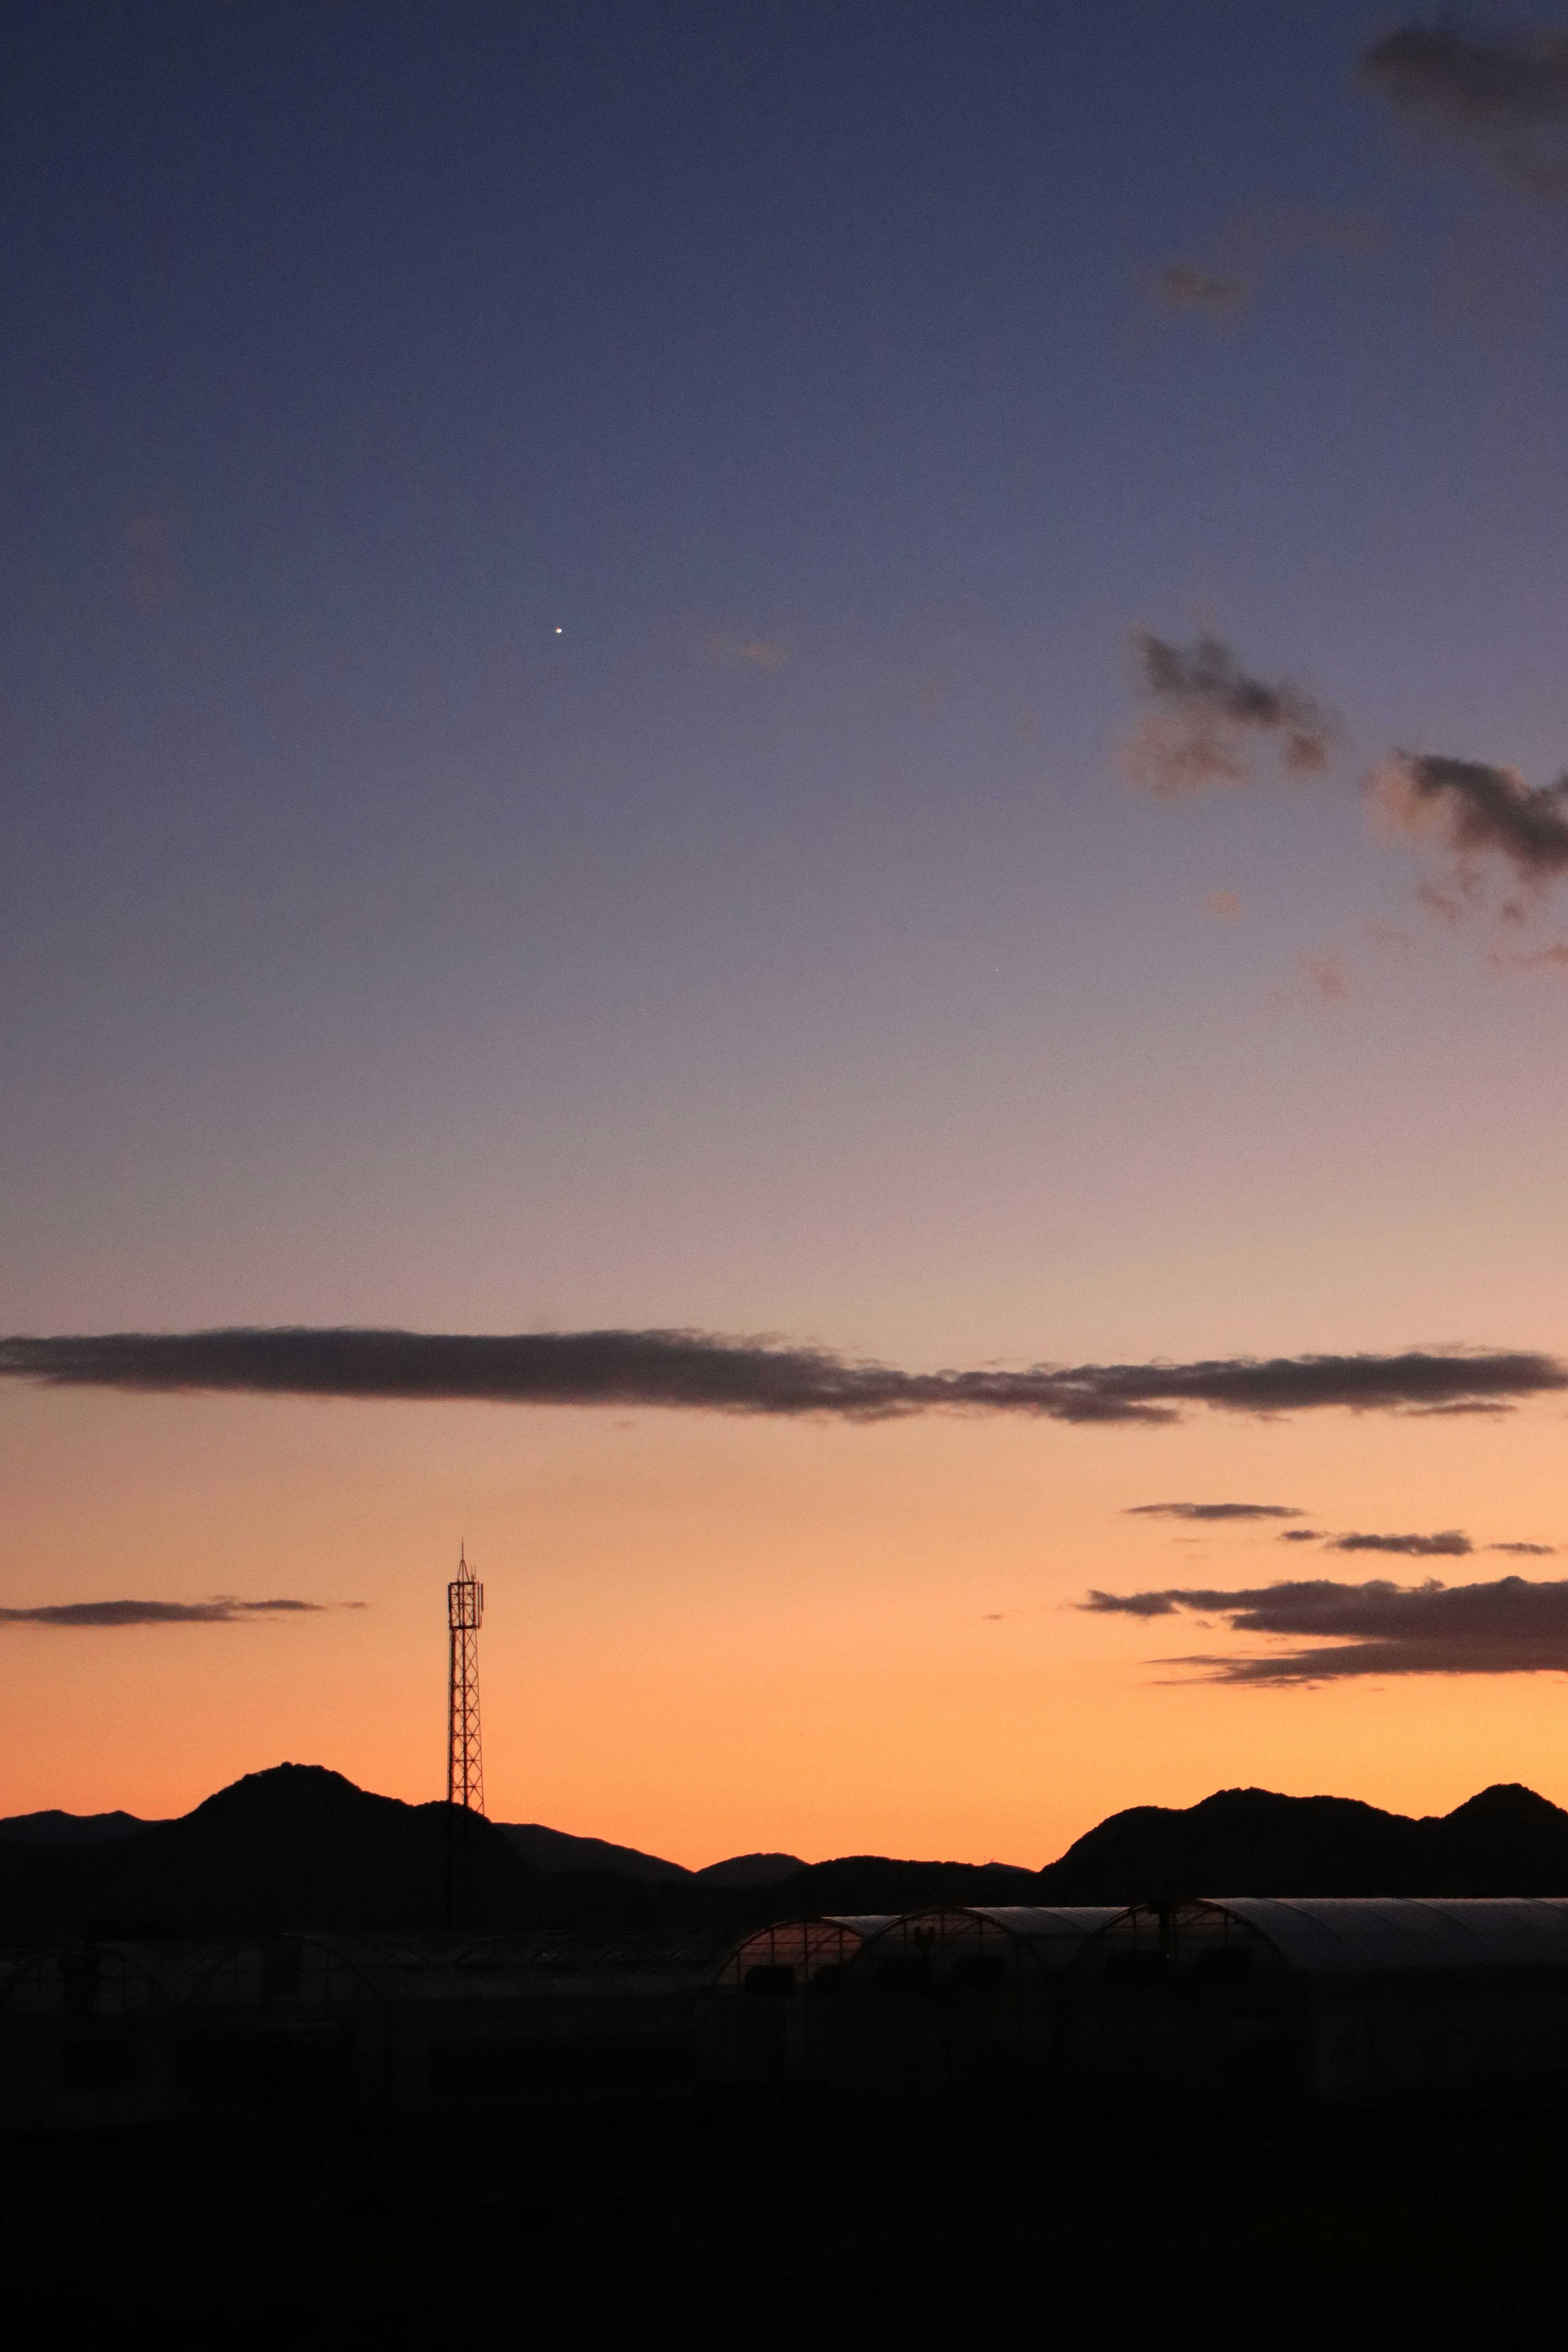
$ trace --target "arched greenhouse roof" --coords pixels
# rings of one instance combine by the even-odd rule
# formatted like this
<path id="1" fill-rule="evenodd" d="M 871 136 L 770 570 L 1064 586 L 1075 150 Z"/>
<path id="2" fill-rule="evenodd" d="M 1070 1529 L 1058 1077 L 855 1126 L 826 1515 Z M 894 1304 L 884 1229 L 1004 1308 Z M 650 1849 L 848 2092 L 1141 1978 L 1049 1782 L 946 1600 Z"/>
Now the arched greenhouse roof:
<path id="1" fill-rule="evenodd" d="M 980 1982 L 979 1967 L 991 1970 L 1005 1964 L 1006 1978 L 1016 1982 L 1020 1972 L 1060 1976 L 1068 1970 L 1093 1937 L 1119 1916 L 1119 1906 L 986 1906 L 937 1904 L 893 1916 L 867 1945 L 856 1966 L 857 1978 L 887 1982 L 913 1981 L 919 1977 Z"/>
<path id="2" fill-rule="evenodd" d="M 1025 1941 L 1043 1965 L 1054 1972 L 1069 1967 L 1088 1938 L 1104 1929 L 1121 1906 L 976 1906 L 976 1914 Z"/>
<path id="3" fill-rule="evenodd" d="M 1568 1968 L 1568 1898 L 1211 1898 L 1211 1907 L 1244 1922 L 1268 1941 L 1295 1972 L 1314 1975 L 1400 1971 Z"/>
<path id="4" fill-rule="evenodd" d="M 128 1947 L 111 1943 L 80 1943 L 35 1952 L 17 1962 L 0 1984 L 0 2005 L 9 2015 L 85 2017 L 121 2017 L 172 2011 L 180 1997 L 183 1954 L 178 1948 Z"/>
<path id="5" fill-rule="evenodd" d="M 714 1991 L 805 1990 L 830 1970 L 837 1977 L 868 1940 L 890 1925 L 894 1915 L 832 1915 L 780 1921 L 748 1933 L 731 1948 L 711 1980 Z"/>

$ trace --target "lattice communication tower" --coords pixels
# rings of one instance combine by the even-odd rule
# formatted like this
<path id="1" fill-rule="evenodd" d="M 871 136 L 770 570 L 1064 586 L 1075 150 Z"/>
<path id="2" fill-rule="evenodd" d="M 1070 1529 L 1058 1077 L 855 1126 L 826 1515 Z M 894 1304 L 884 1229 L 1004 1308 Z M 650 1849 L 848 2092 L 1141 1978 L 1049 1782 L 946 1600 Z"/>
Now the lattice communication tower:
<path id="1" fill-rule="evenodd" d="M 483 1586 L 477 1581 L 460 1546 L 458 1572 L 447 1588 L 450 1645 L 447 1803 L 482 1814 L 484 1811 L 478 1661 L 478 1638 L 483 1612 Z"/>

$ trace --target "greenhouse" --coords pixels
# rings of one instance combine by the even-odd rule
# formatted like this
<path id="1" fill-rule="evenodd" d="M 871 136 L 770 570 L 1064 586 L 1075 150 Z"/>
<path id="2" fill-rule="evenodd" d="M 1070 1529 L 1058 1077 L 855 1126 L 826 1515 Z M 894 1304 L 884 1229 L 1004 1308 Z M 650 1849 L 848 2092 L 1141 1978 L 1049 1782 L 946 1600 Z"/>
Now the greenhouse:
<path id="1" fill-rule="evenodd" d="M 1568 1899 L 1293 1899 L 1247 1897 L 1132 1907 L 1118 1915 L 1084 1955 L 1070 2070 L 1079 2096 L 1184 2098 L 1199 2105 L 1506 2106 L 1568 2105 Z"/>
<path id="2" fill-rule="evenodd" d="M 1116 1910 L 937 1906 L 888 1918 L 793 1920 L 743 1938 L 723 1962 L 703 2007 L 701 2079 L 711 2090 L 761 2089 L 897 2105 L 974 2097 L 1016 2100 L 1044 2096 L 1059 2064 L 1066 1983 L 1089 1938 L 1117 1916 Z"/>
<path id="3" fill-rule="evenodd" d="M 828 2000 L 842 1989 L 847 1971 L 868 1943 L 894 1923 L 891 1915 L 853 1915 L 785 1920 L 745 1935 L 725 1957 L 701 2004 L 698 2072 L 702 2084 L 715 2094 L 826 2089 L 832 2081 L 837 2045 Z"/>
<path id="4" fill-rule="evenodd" d="M 1367 2108 L 1568 2111 L 1568 1900 L 1208 1898 L 1110 1908 L 929 1906 L 902 1914 L 787 1919 L 747 1933 L 731 1945 L 675 1933 L 542 1932 L 519 1937 L 302 1935 L 212 1945 L 101 1940 L 0 1957 L 0 2128 L 86 2130 L 153 2123 L 549 2112 L 699 2100 L 811 2105 L 854 2115 L 963 2109 L 1072 2115 Z"/>

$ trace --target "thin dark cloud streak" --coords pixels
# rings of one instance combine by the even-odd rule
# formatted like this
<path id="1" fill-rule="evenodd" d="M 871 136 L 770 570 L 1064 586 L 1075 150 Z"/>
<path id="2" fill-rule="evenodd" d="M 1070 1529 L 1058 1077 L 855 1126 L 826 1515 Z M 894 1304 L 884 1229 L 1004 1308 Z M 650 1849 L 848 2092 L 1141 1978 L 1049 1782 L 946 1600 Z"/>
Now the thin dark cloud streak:
<path id="1" fill-rule="evenodd" d="M 178 1624 L 233 1624 L 258 1617 L 321 1612 L 323 1605 L 289 1597 L 253 1601 L 218 1598 L 202 1602 L 176 1602 L 126 1599 L 51 1604 L 25 1608 L 0 1608 L 0 1624 L 26 1624 L 64 1629 L 113 1629 Z"/>
<path id="2" fill-rule="evenodd" d="M 1412 1557 L 1461 1557 L 1469 1555 L 1475 1549 L 1469 1538 L 1460 1530 L 1450 1529 L 1430 1534 L 1382 1534 L 1350 1532 L 1326 1539 L 1326 1549 L 1343 1553 L 1371 1552 Z"/>
<path id="3" fill-rule="evenodd" d="M 1435 1579 L 1412 1588 L 1380 1580 L 1356 1585 L 1319 1579 L 1225 1592 L 1213 1588 L 1175 1588 L 1121 1595 L 1094 1591 L 1079 1605 L 1091 1613 L 1128 1615 L 1143 1621 L 1184 1613 L 1225 1620 L 1233 1633 L 1289 1642 L 1289 1648 L 1237 1657 L 1206 1654 L 1159 1662 L 1198 1672 L 1204 1679 L 1240 1685 L 1299 1685 L 1375 1675 L 1568 1672 L 1568 1579 L 1539 1583 L 1512 1575 L 1487 1583 L 1448 1588 Z"/>
<path id="4" fill-rule="evenodd" d="M 1484 1400 L 1469 1400 L 1453 1402 L 1430 1405 L 1421 1409 L 1421 1417 L 1481 1417 L 1507 1412 L 1512 1409 L 1509 1406 Z"/>
<path id="5" fill-rule="evenodd" d="M 1166 1502 L 1128 1507 L 1123 1516 L 1167 1517 L 1194 1522 L 1220 1522 L 1301 1517 L 1302 1512 L 1294 1507 L 1265 1504 L 1177 1502 Z"/>
<path id="6" fill-rule="evenodd" d="M 932 1411 L 1023 1414 L 1076 1424 L 1169 1424 L 1192 1407 L 1269 1417 L 1321 1409 L 1415 1413 L 1455 1401 L 1516 1401 L 1568 1389 L 1568 1368 L 1542 1352 L 1458 1350 L 1169 1362 L 911 1371 L 812 1349 L 682 1330 L 467 1335 L 376 1329 L 288 1328 L 0 1339 L 0 1376 L 58 1388 L 101 1388 L 138 1393 L 216 1393 L 563 1406 L 640 1407 L 870 1422 Z"/>

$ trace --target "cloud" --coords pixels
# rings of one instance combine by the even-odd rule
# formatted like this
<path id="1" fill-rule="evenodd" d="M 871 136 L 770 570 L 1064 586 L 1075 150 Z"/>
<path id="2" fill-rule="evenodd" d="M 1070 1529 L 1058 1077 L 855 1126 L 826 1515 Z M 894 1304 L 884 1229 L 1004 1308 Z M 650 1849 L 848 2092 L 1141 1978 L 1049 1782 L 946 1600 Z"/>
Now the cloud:
<path id="1" fill-rule="evenodd" d="M 1556 1554 L 1557 1547 L 1548 1544 L 1522 1541 L 1491 1543 L 1485 1548 L 1489 1550 L 1500 1553 L 1535 1557 L 1551 1557 Z"/>
<path id="2" fill-rule="evenodd" d="M 1239 1521 L 1300 1517 L 1302 1514 L 1297 1507 L 1273 1505 L 1224 1502 L 1215 1503 L 1171 1502 L 1130 1507 L 1123 1515 L 1163 1517 L 1190 1521 Z"/>
<path id="3" fill-rule="evenodd" d="M 1530 786 L 1510 767 L 1446 756 L 1400 751 L 1384 762 L 1373 780 L 1373 803 L 1388 830 L 1436 843 L 1452 863 L 1452 886 L 1447 891 L 1427 888 L 1423 896 L 1450 920 L 1458 919 L 1488 863 L 1499 863 L 1527 887 L 1543 886 L 1568 871 L 1568 774 L 1542 788 Z"/>
<path id="4" fill-rule="evenodd" d="M 1322 1531 L 1308 1528 L 1281 1530 L 1277 1539 L 1288 1543 L 1321 1542 L 1325 1538 Z"/>
<path id="5" fill-rule="evenodd" d="M 1374 1675 L 1511 1673 L 1568 1670 L 1568 1580 L 1538 1583 L 1510 1576 L 1493 1582 L 1448 1589 L 1435 1579 L 1414 1588 L 1377 1580 L 1358 1586 L 1322 1580 L 1289 1582 L 1240 1591 L 1182 1589 L 1121 1595 L 1094 1591 L 1079 1605 L 1087 1611 L 1150 1619 L 1184 1612 L 1226 1619 L 1233 1632 L 1307 1643 L 1269 1654 L 1233 1657 L 1205 1655 L 1163 1662 L 1201 1671 L 1205 1679 L 1235 1684 L 1292 1685 Z"/>
<path id="6" fill-rule="evenodd" d="M 1159 798 L 1189 798 L 1220 783 L 1244 785 L 1255 780 L 1254 755 L 1261 742 L 1272 746 L 1287 772 L 1296 776 L 1319 772 L 1326 766 L 1339 730 L 1331 715 L 1304 690 L 1288 681 L 1271 683 L 1247 673 L 1224 641 L 1205 635 L 1184 649 L 1141 629 L 1133 636 L 1141 688 L 1161 707 L 1135 730 L 1123 751 L 1130 780 Z"/>
<path id="7" fill-rule="evenodd" d="M 1255 289 L 1246 276 L 1218 277 L 1188 259 L 1179 259 L 1165 264 L 1155 272 L 1153 283 L 1156 298 L 1163 307 L 1174 311 L 1197 311 L 1215 320 L 1237 316 L 1249 307 Z"/>
<path id="8" fill-rule="evenodd" d="M 790 657 L 788 648 L 782 641 L 763 636 L 749 636 L 721 631 L 711 631 L 706 639 L 707 650 L 713 660 L 726 667 L 743 667 L 775 673 L 787 666 Z"/>
<path id="9" fill-rule="evenodd" d="M 1568 37 L 1541 28 L 1478 36 L 1453 28 L 1408 26 L 1397 29 L 1373 44 L 1360 59 L 1359 79 L 1363 87 L 1412 113 L 1424 115 L 1452 131 L 1482 134 L 1568 121 Z"/>
<path id="10" fill-rule="evenodd" d="M 1568 974 L 1568 942 L 1553 940 L 1536 950 L 1510 950 L 1496 948 L 1491 951 L 1490 961 L 1499 971 L 1556 971 Z"/>
<path id="11" fill-rule="evenodd" d="M 1266 280 L 1289 257 L 1310 251 L 1342 255 L 1368 252 L 1381 241 L 1378 224 L 1367 215 L 1304 205 L 1250 208 L 1234 215 L 1220 227 L 1204 259 L 1184 255 L 1167 261 L 1150 275 L 1147 287 L 1156 305 L 1168 312 L 1198 316 L 1218 326 L 1247 312 Z"/>
<path id="12" fill-rule="evenodd" d="M 1413 1409 L 1417 1417 L 1486 1416 L 1510 1412 L 1511 1406 L 1480 1399 L 1474 1399 L 1429 1405 Z"/>
<path id="13" fill-rule="evenodd" d="M 1495 911 L 1514 926 L 1528 920 L 1547 887 L 1568 873 L 1568 770 L 1550 783 L 1531 786 L 1515 769 L 1500 763 L 1399 749 L 1385 756 L 1368 780 L 1368 804 L 1384 833 L 1430 845 L 1437 865 L 1418 878 L 1417 900 L 1452 926 L 1489 902 L 1489 884 L 1501 880 L 1507 894 L 1494 901 Z M 1287 772 L 1302 777 L 1324 772 L 1342 737 L 1340 723 L 1325 705 L 1289 680 L 1270 681 L 1248 673 L 1223 640 L 1205 635 L 1184 648 L 1140 629 L 1132 635 L 1142 691 L 1158 707 L 1125 739 L 1121 761 L 1131 782 L 1157 798 L 1191 798 L 1222 783 L 1241 787 L 1256 782 L 1258 751 L 1271 747 Z M 1568 972 L 1568 940 L 1554 938 L 1534 947 L 1494 947 L 1490 959 L 1493 971 Z M 1340 953 L 1331 951 L 1300 959 L 1303 982 L 1326 1003 L 1344 1002 L 1352 990 Z M 1215 891 L 1205 903 L 1210 916 L 1235 917 L 1241 902 L 1231 891 Z M 1382 926 L 1380 940 L 1408 952 L 1409 940 Z M 1290 991 L 1271 992 L 1280 1003 L 1290 1003 Z"/>
<path id="14" fill-rule="evenodd" d="M 1568 194 L 1568 37 L 1539 26 L 1478 35 L 1441 26 L 1406 26 L 1384 37 L 1363 54 L 1359 69 L 1361 86 L 1405 112 L 1476 144 L 1500 172 L 1533 195 L 1559 197 Z"/>
<path id="15" fill-rule="evenodd" d="M 1215 919 L 1226 920 L 1234 919 L 1240 915 L 1242 902 L 1238 894 L 1229 889 L 1220 889 L 1209 893 L 1204 901 L 1205 913 Z"/>
<path id="16" fill-rule="evenodd" d="M 29 1624 L 78 1629 L 194 1623 L 235 1623 L 252 1616 L 321 1612 L 322 1605 L 295 1599 L 250 1601 L 219 1598 L 208 1601 L 190 1603 L 132 1600 L 86 1601 L 22 1609 L 0 1608 L 0 1624 Z"/>
<path id="17" fill-rule="evenodd" d="M 1302 959 L 1302 968 L 1310 986 L 1323 1003 L 1335 1003 L 1347 1001 L 1351 989 L 1340 958 L 1332 953 L 1321 956 L 1307 956 Z"/>
<path id="18" fill-rule="evenodd" d="M 1415 1557 L 1469 1555 L 1475 1548 L 1463 1531 L 1450 1529 L 1430 1535 L 1408 1534 L 1388 1535 L 1349 1533 L 1326 1539 L 1328 1549 L 1347 1553 L 1369 1551 Z"/>
<path id="19" fill-rule="evenodd" d="M 623 1330 L 506 1335 L 432 1334 L 384 1329 L 288 1328 L 0 1339 L 0 1375 L 59 1387 L 98 1387 L 141 1392 L 221 1392 L 362 1399 L 478 1402 L 549 1406 L 635 1406 L 870 1421 L 934 1410 L 1022 1413 L 1075 1423 L 1170 1423 L 1188 1406 L 1268 1416 L 1334 1407 L 1361 1412 L 1425 1412 L 1452 1404 L 1511 1401 L 1568 1389 L 1568 1368 L 1541 1352 L 1460 1350 L 1167 1362 L 914 1371 L 758 1339 L 730 1339 L 688 1330 Z"/>
<path id="20" fill-rule="evenodd" d="M 1413 940 L 1407 931 L 1381 919 L 1373 919 L 1365 925 L 1366 934 L 1376 947 L 1407 960 L 1413 951 Z"/>

